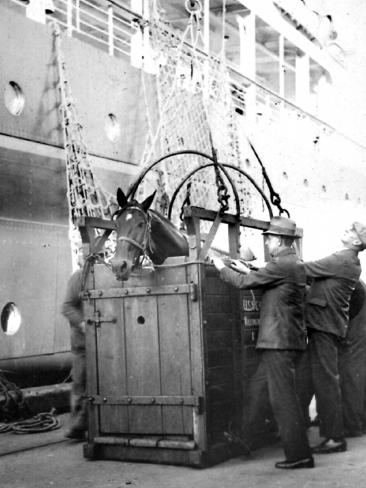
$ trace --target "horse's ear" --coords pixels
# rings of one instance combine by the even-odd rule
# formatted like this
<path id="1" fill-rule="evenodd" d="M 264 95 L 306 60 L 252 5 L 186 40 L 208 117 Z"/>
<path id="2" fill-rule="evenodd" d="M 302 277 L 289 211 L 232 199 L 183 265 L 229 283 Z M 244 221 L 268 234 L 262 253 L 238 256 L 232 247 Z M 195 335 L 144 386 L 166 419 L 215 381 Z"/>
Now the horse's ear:
<path id="1" fill-rule="evenodd" d="M 156 189 L 154 192 L 141 203 L 141 205 L 145 211 L 146 212 L 148 210 L 152 203 L 156 193 Z"/>
<path id="2" fill-rule="evenodd" d="M 121 208 L 124 208 L 127 204 L 128 203 L 127 198 L 124 193 L 121 189 L 122 188 L 118 188 L 117 193 L 117 201 Z"/>

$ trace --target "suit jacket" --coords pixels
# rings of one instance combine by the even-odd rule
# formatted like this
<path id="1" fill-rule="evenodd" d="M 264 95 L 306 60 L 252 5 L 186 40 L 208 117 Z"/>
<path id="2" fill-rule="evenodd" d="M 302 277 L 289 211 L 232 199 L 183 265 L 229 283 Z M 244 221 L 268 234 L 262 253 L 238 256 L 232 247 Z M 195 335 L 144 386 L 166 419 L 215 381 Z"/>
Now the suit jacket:
<path id="1" fill-rule="evenodd" d="M 221 270 L 220 275 L 223 280 L 241 289 L 252 289 L 259 288 L 263 289 L 260 313 L 260 321 L 257 344 L 257 348 L 270 349 L 293 349 L 304 350 L 306 346 L 306 334 L 304 318 L 304 296 L 306 279 L 303 264 L 299 260 L 293 248 L 284 249 L 264 267 L 256 271 L 252 271 L 246 275 L 227 268 Z"/>
<path id="2" fill-rule="evenodd" d="M 361 341 L 364 343 L 364 347 L 366 347 L 366 284 L 361 280 L 357 282 L 356 287 L 353 293 L 350 300 L 349 315 L 349 323 L 346 337 L 348 342 L 354 342 Z"/>
<path id="3" fill-rule="evenodd" d="M 307 298 L 306 313 L 307 327 L 334 334 L 341 337 L 346 337 L 349 316 L 349 306 L 352 293 L 360 276 L 361 272 L 360 262 L 356 251 L 349 249 L 345 249 L 322 259 L 304 264 L 307 277 L 313 279 Z"/>

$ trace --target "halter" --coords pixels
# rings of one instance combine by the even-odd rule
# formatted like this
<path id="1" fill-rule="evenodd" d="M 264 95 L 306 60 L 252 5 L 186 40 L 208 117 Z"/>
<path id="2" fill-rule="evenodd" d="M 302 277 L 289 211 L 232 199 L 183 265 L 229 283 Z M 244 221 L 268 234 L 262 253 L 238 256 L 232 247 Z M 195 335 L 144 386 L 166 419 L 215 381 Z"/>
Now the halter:
<path id="1" fill-rule="evenodd" d="M 137 210 L 143 215 L 145 222 L 145 228 L 142 245 L 135 240 L 126 236 L 121 236 L 117 238 L 117 241 L 124 241 L 128 242 L 137 248 L 141 251 L 144 257 L 148 257 L 148 251 L 151 251 L 149 237 L 150 232 L 151 228 L 151 219 L 148 213 L 143 211 L 139 206 L 133 205 L 135 206 L 129 206 L 117 211 L 112 218 L 114 218 L 116 214 L 120 215 L 124 210 L 129 209 Z M 136 257 L 134 265 L 138 258 Z"/>

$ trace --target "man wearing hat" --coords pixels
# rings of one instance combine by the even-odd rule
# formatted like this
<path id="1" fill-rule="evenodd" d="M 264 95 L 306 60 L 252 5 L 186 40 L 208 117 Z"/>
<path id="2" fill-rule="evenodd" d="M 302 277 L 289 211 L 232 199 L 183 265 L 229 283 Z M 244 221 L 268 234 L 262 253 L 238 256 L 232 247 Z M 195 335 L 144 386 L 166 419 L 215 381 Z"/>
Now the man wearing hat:
<path id="1" fill-rule="evenodd" d="M 308 441 L 305 422 L 297 393 L 295 377 L 296 368 L 306 349 L 306 331 L 304 325 L 304 298 L 306 277 L 303 265 L 299 259 L 293 246 L 296 235 L 296 225 L 294 221 L 283 217 L 272 217 L 268 231 L 264 232 L 265 242 L 272 259 L 264 267 L 253 271 L 235 260 L 230 270 L 220 258 L 213 258 L 214 265 L 220 272 L 220 278 L 238 288 L 245 289 L 261 288 L 263 292 L 261 303 L 259 333 L 256 347 L 261 350 L 263 364 L 265 368 L 271 405 L 283 444 L 286 460 L 274 464 L 279 469 L 313 468 L 314 463 Z"/>
<path id="2" fill-rule="evenodd" d="M 313 280 L 307 297 L 306 312 L 306 321 L 309 333 L 309 344 L 313 381 L 320 425 L 319 430 L 320 436 L 326 438 L 312 450 L 316 453 L 323 454 L 346 451 L 347 445 L 344 436 L 344 430 L 339 365 L 339 359 L 346 335 L 349 318 L 349 308 L 351 296 L 360 277 L 361 270 L 358 253 L 366 248 L 366 226 L 358 222 L 354 222 L 344 233 L 341 239 L 343 246 L 342 250 L 319 260 L 305 263 L 306 278 Z"/>

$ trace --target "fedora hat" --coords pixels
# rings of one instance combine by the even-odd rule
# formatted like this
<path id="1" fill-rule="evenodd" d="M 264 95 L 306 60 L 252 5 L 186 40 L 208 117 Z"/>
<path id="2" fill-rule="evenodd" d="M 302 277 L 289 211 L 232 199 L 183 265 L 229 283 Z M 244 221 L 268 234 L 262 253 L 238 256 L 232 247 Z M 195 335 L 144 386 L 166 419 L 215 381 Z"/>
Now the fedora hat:
<path id="1" fill-rule="evenodd" d="M 297 237 L 296 228 L 296 223 L 291 219 L 284 217 L 279 216 L 271 218 L 269 227 L 267 231 L 263 232 L 264 235 L 275 235 L 293 237 Z"/>
<path id="2" fill-rule="evenodd" d="M 358 222 L 353 222 L 353 228 L 355 231 L 360 241 L 363 248 L 364 250 L 366 247 L 366 225 L 362 223 Z"/>

